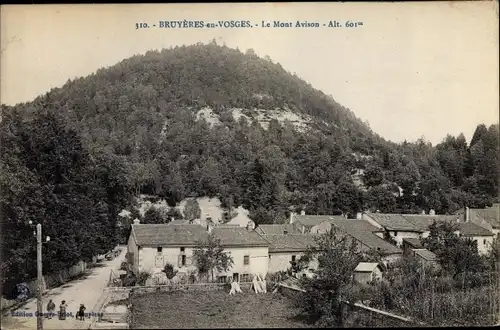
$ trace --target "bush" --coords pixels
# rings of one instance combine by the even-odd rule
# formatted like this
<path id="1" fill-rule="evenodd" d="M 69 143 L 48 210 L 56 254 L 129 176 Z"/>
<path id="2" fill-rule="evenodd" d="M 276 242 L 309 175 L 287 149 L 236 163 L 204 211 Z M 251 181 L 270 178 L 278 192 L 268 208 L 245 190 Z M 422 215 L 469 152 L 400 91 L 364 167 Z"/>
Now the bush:
<path id="1" fill-rule="evenodd" d="M 179 271 L 175 270 L 173 265 L 169 263 L 166 263 L 163 270 L 162 271 L 166 276 L 169 280 L 175 277 L 178 272 Z"/>
<path id="2" fill-rule="evenodd" d="M 138 276 L 137 279 L 137 284 L 141 286 L 145 286 L 147 279 L 148 279 L 152 276 L 151 275 L 150 273 L 145 271 L 141 271 Z"/>

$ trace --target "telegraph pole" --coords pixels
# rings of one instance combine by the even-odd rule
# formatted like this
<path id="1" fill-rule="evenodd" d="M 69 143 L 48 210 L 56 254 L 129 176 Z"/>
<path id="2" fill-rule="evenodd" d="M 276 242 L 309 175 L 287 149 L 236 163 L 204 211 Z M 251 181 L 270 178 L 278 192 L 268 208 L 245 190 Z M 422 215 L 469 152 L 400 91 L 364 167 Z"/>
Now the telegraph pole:
<path id="1" fill-rule="evenodd" d="M 43 284 L 42 261 L 42 228 L 41 224 L 37 224 L 36 229 L 37 227 L 37 315 L 37 330 L 43 330 L 43 309 L 42 302 Z"/>

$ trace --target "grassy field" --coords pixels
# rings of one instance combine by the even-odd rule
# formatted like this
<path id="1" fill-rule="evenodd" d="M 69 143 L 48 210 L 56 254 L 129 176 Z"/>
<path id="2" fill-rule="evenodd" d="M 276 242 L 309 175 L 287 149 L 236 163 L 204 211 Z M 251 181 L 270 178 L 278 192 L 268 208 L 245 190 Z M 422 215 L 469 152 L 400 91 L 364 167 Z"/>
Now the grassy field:
<path id="1" fill-rule="evenodd" d="M 164 329 L 175 328 L 193 329 L 198 328 L 270 328 L 274 327 L 287 328 L 303 328 L 309 326 L 293 318 L 297 315 L 295 309 L 290 305 L 289 300 L 280 294 L 257 294 L 247 293 L 231 296 L 226 292 L 217 291 L 205 292 L 178 292 L 167 292 L 138 295 L 132 297 L 131 324 L 131 329 L 146 328 Z"/>

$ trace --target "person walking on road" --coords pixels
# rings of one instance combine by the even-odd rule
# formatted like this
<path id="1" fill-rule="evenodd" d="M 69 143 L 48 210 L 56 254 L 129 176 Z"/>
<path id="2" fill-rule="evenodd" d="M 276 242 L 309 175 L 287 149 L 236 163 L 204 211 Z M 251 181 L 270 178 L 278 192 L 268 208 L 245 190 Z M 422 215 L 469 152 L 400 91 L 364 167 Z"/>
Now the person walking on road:
<path id="1" fill-rule="evenodd" d="M 61 320 L 65 320 L 66 318 L 66 310 L 68 306 L 67 305 L 64 299 L 61 303 L 59 313 L 59 319 Z"/>
<path id="2" fill-rule="evenodd" d="M 78 313 L 78 318 L 80 321 L 84 321 L 85 312 L 86 308 L 83 303 L 82 305 L 81 303 Z"/>
<path id="3" fill-rule="evenodd" d="M 55 303 L 50 299 L 47 306 L 47 316 L 50 320 L 51 319 L 56 307 Z"/>

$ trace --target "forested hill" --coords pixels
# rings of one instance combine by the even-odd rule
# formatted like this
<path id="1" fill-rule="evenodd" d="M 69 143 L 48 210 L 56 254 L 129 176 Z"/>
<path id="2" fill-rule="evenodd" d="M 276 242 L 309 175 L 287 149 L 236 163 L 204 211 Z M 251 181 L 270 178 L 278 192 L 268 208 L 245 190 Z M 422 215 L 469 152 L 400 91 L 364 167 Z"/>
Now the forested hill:
<path id="1" fill-rule="evenodd" d="M 248 207 L 251 217 L 258 223 L 283 221 L 291 207 L 315 214 L 347 213 L 351 215 L 360 210 L 371 209 L 386 212 L 418 212 L 432 208 L 441 213 L 452 212 L 466 204 L 474 208 L 490 204 L 498 194 L 498 126 L 478 126 L 472 142 L 468 143 L 463 135 L 447 138 L 435 148 L 425 141 L 399 145 L 383 140 L 350 111 L 268 58 L 259 58 L 251 49 L 244 53 L 212 42 L 155 51 L 132 57 L 89 76 L 70 81 L 29 103 L 3 108 L 2 138 L 8 141 L 2 153 L 16 167 L 7 168 L 20 174 L 26 169 L 25 183 L 30 178 L 39 185 L 69 184 L 64 178 L 39 167 L 45 161 L 58 170 L 75 161 L 86 162 L 81 172 L 77 166 L 70 170 L 74 182 L 87 182 L 88 168 L 99 168 L 103 182 L 113 181 L 117 187 L 105 187 L 108 213 L 114 216 L 118 190 L 133 194 L 148 193 L 166 197 L 171 205 L 188 196 L 219 196 L 223 202 Z M 63 132 L 76 142 L 64 144 Z"/>

